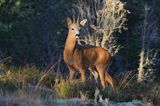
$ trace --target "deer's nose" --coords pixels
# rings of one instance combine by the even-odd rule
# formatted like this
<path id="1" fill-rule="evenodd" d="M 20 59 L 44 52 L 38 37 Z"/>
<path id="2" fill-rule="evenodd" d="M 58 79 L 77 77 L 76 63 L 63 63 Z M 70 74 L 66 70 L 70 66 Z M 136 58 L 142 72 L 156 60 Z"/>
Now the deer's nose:
<path id="1" fill-rule="evenodd" d="M 79 34 L 79 30 L 77 29 L 75 29 L 75 34 L 78 35 Z"/>
<path id="2" fill-rule="evenodd" d="M 80 34 L 76 34 L 76 36 L 80 36 Z"/>
<path id="3" fill-rule="evenodd" d="M 80 34 L 76 34 L 76 38 L 78 39 Z"/>

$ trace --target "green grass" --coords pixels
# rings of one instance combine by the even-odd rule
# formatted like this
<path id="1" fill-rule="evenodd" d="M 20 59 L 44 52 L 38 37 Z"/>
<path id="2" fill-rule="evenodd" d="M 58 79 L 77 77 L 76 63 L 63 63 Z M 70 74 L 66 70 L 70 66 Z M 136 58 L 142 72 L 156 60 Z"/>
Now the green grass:
<path id="1" fill-rule="evenodd" d="M 85 83 L 81 82 L 80 80 L 76 81 L 77 80 L 70 82 L 68 81 L 70 80 L 66 80 L 66 81 L 62 79 L 60 80 L 60 84 L 55 85 L 55 88 L 60 98 L 70 98 L 79 97 L 80 95 L 80 91 L 84 93 L 88 98 L 93 98 L 95 89 L 96 88 L 95 84 L 92 83 L 94 82 L 89 82 L 89 81 Z"/>

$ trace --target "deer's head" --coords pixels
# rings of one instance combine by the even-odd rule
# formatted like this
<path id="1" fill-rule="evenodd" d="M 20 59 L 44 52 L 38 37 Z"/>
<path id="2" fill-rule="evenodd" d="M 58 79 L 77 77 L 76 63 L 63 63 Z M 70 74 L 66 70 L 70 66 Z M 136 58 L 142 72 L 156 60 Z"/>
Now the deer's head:
<path id="1" fill-rule="evenodd" d="M 78 38 L 78 37 L 80 33 L 79 30 L 80 32 L 80 27 L 85 25 L 87 21 L 87 19 L 85 19 L 81 21 L 80 22 L 78 17 L 77 22 L 74 18 L 73 21 L 69 18 L 67 16 L 67 22 L 69 30 L 69 33 L 76 38 Z"/>

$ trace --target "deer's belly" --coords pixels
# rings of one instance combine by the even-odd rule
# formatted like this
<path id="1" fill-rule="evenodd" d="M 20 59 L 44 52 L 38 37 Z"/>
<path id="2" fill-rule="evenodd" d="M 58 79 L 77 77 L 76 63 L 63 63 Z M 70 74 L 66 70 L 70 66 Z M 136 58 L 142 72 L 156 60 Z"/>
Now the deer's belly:
<path id="1" fill-rule="evenodd" d="M 77 70 L 79 70 L 79 68 L 82 68 L 84 66 L 82 62 L 80 60 L 76 60 L 70 59 L 72 60 L 65 60 L 65 63 L 70 66 Z"/>

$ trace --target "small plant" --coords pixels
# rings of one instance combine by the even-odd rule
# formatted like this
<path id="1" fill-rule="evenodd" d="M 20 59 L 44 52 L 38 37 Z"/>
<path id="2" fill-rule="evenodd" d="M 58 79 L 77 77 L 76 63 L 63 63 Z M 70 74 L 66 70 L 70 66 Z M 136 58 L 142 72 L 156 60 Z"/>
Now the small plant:
<path id="1" fill-rule="evenodd" d="M 95 84 L 94 84 L 91 82 L 89 82 L 83 83 L 79 81 L 75 81 L 69 82 L 68 80 L 66 81 L 62 79 L 58 84 L 55 84 L 55 88 L 57 92 L 57 94 L 60 96 L 58 97 L 67 98 L 79 97 L 80 93 L 81 92 L 82 92 L 89 98 L 94 98 L 94 92 L 96 87 Z"/>
<path id="2" fill-rule="evenodd" d="M 78 96 L 77 91 L 78 93 L 78 86 L 79 88 L 78 84 L 74 83 L 65 82 L 63 79 L 61 82 L 61 84 L 58 84 L 60 85 L 56 88 L 56 92 L 57 91 L 59 96 L 63 98 L 67 98 L 76 97 Z"/>

